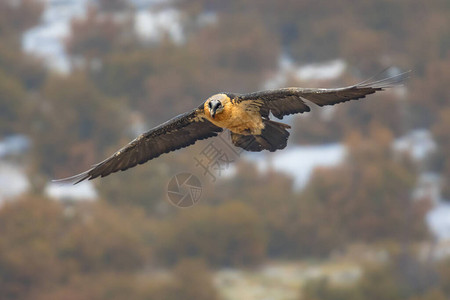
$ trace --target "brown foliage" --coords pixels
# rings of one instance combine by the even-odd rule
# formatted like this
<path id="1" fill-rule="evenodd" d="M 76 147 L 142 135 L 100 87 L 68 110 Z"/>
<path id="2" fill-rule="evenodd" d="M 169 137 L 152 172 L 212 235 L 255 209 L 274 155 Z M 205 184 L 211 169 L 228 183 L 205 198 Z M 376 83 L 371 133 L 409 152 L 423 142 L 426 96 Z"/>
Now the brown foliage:
<path id="1" fill-rule="evenodd" d="M 196 258 L 203 258 L 213 265 L 226 265 L 241 266 L 258 264 L 264 258 L 266 238 L 260 221 L 257 214 L 246 205 L 242 203 L 232 202 L 220 206 L 216 208 L 197 207 L 193 210 L 183 211 L 161 225 L 161 229 L 159 233 L 157 250 L 159 256 L 169 263 L 174 263 L 185 257 Z"/>
<path id="2" fill-rule="evenodd" d="M 113 284 L 121 273 L 129 274 L 141 269 L 150 261 L 151 252 L 146 240 L 152 235 L 142 214 L 132 209 L 123 209 L 119 211 L 107 206 L 99 204 L 69 207 L 65 209 L 58 203 L 40 198 L 27 196 L 22 199 L 3 205 L 0 210 L 0 291 L 0 299 L 34 299 L 31 295 L 50 294 L 49 298 L 67 295 L 68 299 L 97 299 L 93 295 L 114 290 Z M 112 274 L 108 277 L 101 276 L 100 282 L 104 280 L 105 287 L 93 284 L 92 278 L 86 282 L 79 277 L 105 273 L 106 271 Z M 130 278 L 122 277 L 128 289 L 137 289 Z M 121 289 L 120 285 L 115 288 L 117 293 Z M 84 286 L 82 290 L 76 290 L 80 285 Z"/>
<path id="3" fill-rule="evenodd" d="M 33 197 L 24 197 L 23 199 L 17 200 L 13 203 L 8 203 L 3 206 L 0 211 L 0 299 L 26 299 L 31 292 L 35 289 L 43 287 L 49 288 L 57 284 L 59 280 L 63 276 L 64 268 L 61 264 L 56 250 L 58 246 L 60 237 L 64 230 L 64 220 L 61 207 L 56 203 L 44 199 Z"/>
<path id="4" fill-rule="evenodd" d="M 308 282 L 303 290 L 301 299 L 314 300 L 373 300 L 384 299 L 401 300 L 405 299 L 409 300 L 430 299 L 440 300 L 445 293 L 437 281 L 436 270 L 420 262 L 412 257 L 403 254 L 392 258 L 388 263 L 377 266 L 370 265 L 365 266 L 363 275 L 356 283 L 350 286 L 338 286 L 331 284 L 327 279 L 319 279 Z"/>
<path id="5" fill-rule="evenodd" d="M 124 113 L 121 109 L 121 104 L 118 100 L 105 97 L 89 82 L 85 75 L 78 72 L 67 77 L 51 77 L 46 83 L 40 103 L 36 103 L 37 106 L 31 120 L 34 125 L 31 130 L 34 139 L 36 156 L 39 160 L 37 164 L 42 172 L 58 177 L 69 176 L 78 171 L 82 171 L 81 166 L 85 168 L 105 155 L 105 148 L 115 143 L 123 132 L 122 128 Z"/>
<path id="6" fill-rule="evenodd" d="M 34 26 L 38 23 L 40 17 L 43 9 L 43 3 L 39 1 L 33 0 L 22 0 L 18 1 L 0 1 L 0 37 L 4 38 L 13 35 L 21 34 L 26 30 Z"/>
<path id="7" fill-rule="evenodd" d="M 12 77 L 4 73 L 0 69 L 0 97 L 3 99 L 0 102 L 0 135 L 10 134 L 17 131 L 21 129 L 19 125 L 22 118 L 27 96 L 25 91 L 23 87 L 19 81 Z"/>
<path id="8" fill-rule="evenodd" d="M 105 55 L 112 52 L 121 50 L 128 45 L 136 40 L 135 34 L 133 33 L 131 19 L 127 19 L 118 21 L 111 15 L 105 14 L 101 14 L 95 9 L 91 7 L 88 11 L 87 16 L 82 19 L 75 19 L 72 21 L 71 28 L 72 33 L 70 37 L 66 42 L 66 49 L 71 56 L 84 58 L 88 63 L 95 59 L 100 59 Z"/>
<path id="9" fill-rule="evenodd" d="M 414 224 L 414 220 L 422 220 L 424 212 L 409 199 L 410 191 L 415 183 L 414 169 L 404 162 L 394 159 L 390 150 L 391 136 L 387 129 L 374 128 L 371 134 L 371 139 L 362 139 L 358 134 L 350 138 L 348 143 L 350 150 L 346 163 L 334 169 L 323 169 L 316 172 L 305 191 L 304 196 L 314 203 L 324 204 L 325 214 L 324 218 L 332 228 L 340 228 L 340 232 L 350 238 L 371 241 L 387 238 L 402 239 L 407 235 L 423 237 L 425 232 L 425 225 L 420 221 Z"/>
<path id="10" fill-rule="evenodd" d="M 212 275 L 203 261 L 199 260 L 183 260 L 173 269 L 173 280 L 168 286 L 165 297 L 168 300 L 188 299 L 205 300 L 218 300 L 219 298 L 218 294 L 213 285 Z"/>
<path id="11" fill-rule="evenodd" d="M 103 271 L 131 271 L 139 269 L 149 260 L 150 254 L 149 248 L 145 246 L 145 239 L 147 232 L 145 226 L 140 226 L 139 221 L 145 221 L 142 214 L 132 209 L 121 209 L 128 212 L 128 216 L 125 218 L 123 213 L 104 205 L 97 205 L 83 209 L 79 209 L 76 214 L 72 217 L 71 224 L 72 225 L 61 240 L 60 254 L 63 259 L 74 269 L 75 273 L 89 273 Z"/>

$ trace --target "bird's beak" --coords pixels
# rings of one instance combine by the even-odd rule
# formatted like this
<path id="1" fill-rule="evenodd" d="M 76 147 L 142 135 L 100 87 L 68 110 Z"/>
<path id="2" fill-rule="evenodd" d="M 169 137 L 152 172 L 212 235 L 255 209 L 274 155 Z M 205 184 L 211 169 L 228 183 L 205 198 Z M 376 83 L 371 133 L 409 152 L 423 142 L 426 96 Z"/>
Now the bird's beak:
<path id="1" fill-rule="evenodd" d="M 215 118 L 215 115 L 218 108 L 220 107 L 221 103 L 219 101 L 215 100 L 214 100 L 209 103 L 211 103 L 210 114 L 213 119 Z"/>

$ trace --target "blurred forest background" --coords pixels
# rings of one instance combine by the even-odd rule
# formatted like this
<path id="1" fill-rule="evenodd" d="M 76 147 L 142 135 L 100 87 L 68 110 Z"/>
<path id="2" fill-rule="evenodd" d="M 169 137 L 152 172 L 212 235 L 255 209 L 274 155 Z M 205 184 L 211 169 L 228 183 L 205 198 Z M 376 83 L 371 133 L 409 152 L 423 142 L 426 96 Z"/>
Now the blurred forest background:
<path id="1" fill-rule="evenodd" d="M 450 290 L 450 225 L 437 231 L 437 217 L 450 219 L 450 209 L 444 199 L 450 199 L 450 100 L 448 89 L 450 78 L 450 2 L 446 0 L 347 0 L 325 1 L 299 0 L 175 0 L 171 1 L 129 0 L 0 0 L 0 299 L 68 300 L 115 299 L 212 299 L 397 300 L 449 300 Z M 102 160 L 142 132 L 201 103 L 212 94 L 222 91 L 245 92 L 283 86 L 332 87 L 357 83 L 389 66 L 395 71 L 414 70 L 407 86 L 374 95 L 366 100 L 344 104 L 288 119 L 293 125 L 289 147 L 285 150 L 298 172 L 309 159 L 301 150 L 309 149 L 326 159 L 323 149 L 330 146 L 343 150 L 343 157 L 333 164 L 319 166 L 300 183 L 278 163 L 279 153 L 258 156 L 244 155 L 232 165 L 230 171 L 213 182 L 195 167 L 194 157 L 207 145 L 207 141 L 161 157 L 145 165 L 89 183 L 66 189 L 48 183 L 52 179 L 73 175 Z M 200 205 L 181 210 L 167 203 L 166 188 L 171 177 L 184 170 L 198 175 L 205 187 Z M 263 171 L 258 165 L 264 161 L 267 166 Z"/>

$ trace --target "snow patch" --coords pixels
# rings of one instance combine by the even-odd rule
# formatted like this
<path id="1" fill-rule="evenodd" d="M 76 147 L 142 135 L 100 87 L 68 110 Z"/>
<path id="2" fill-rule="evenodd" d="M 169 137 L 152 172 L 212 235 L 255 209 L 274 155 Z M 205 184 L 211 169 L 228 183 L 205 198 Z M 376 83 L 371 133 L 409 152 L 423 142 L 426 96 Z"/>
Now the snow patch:
<path id="1" fill-rule="evenodd" d="M 279 56 L 278 65 L 278 71 L 262 85 L 266 89 L 274 89 L 276 88 L 285 87 L 290 77 L 300 81 L 310 81 L 331 80 L 339 78 L 344 72 L 348 64 L 343 59 L 337 59 L 320 63 L 310 64 L 298 66 L 286 53 Z"/>
<path id="2" fill-rule="evenodd" d="M 30 140 L 27 136 L 18 134 L 16 134 L 7 137 L 0 141 L 0 158 L 3 158 L 10 155 L 18 155 L 26 153 L 29 149 L 31 144 Z"/>
<path id="3" fill-rule="evenodd" d="M 86 8 L 89 0 L 47 0 L 45 9 L 40 24 L 26 32 L 22 39 L 22 46 L 25 51 L 36 55 L 43 58 L 49 67 L 58 71 L 65 73 L 70 72 L 70 65 L 65 52 L 63 40 L 70 34 L 70 23 L 73 18 L 78 17 L 83 17 L 86 13 Z"/>
<path id="4" fill-rule="evenodd" d="M 22 38 L 22 48 L 27 52 L 32 53 L 43 59 L 50 68 L 63 73 L 68 73 L 71 69 L 70 61 L 65 51 L 64 41 L 70 34 L 70 23 L 73 18 L 81 18 L 86 16 L 88 5 L 95 5 L 96 0 L 45 0 L 45 9 L 41 21 L 39 25 L 27 31 Z M 178 11 L 174 9 L 167 9 L 157 12 L 150 12 L 149 9 L 158 5 L 170 2 L 167 0 L 133 0 L 132 2 L 137 9 L 135 29 L 143 38 L 156 39 L 160 39 L 165 31 L 175 42 L 180 43 L 184 41 L 184 37 Z"/>
<path id="5" fill-rule="evenodd" d="M 428 226 L 435 236 L 440 240 L 450 240 L 450 203 L 440 202 L 431 209 L 428 213 L 426 219 Z"/>
<path id="6" fill-rule="evenodd" d="M 311 64 L 305 65 L 301 67 L 296 71 L 296 75 L 299 80 L 307 81 L 314 80 L 330 80 L 335 79 L 341 76 L 346 69 L 347 65 L 342 59 L 335 59 L 327 62 Z"/>
<path id="7" fill-rule="evenodd" d="M 399 152 L 406 152 L 410 154 L 415 161 L 422 161 L 426 158 L 432 153 L 436 150 L 437 146 L 429 130 L 422 129 L 412 131 L 406 135 L 396 139 L 393 145 L 394 149 Z"/>
<path id="8" fill-rule="evenodd" d="M 413 192 L 413 199 L 418 200 L 429 199 L 435 205 L 441 202 L 441 197 L 441 178 L 438 174 L 432 173 L 425 173 L 420 174 L 417 185 Z"/>
<path id="9" fill-rule="evenodd" d="M 328 167 L 335 166 L 342 162 L 346 154 L 346 150 L 344 146 L 340 144 L 328 144 L 330 145 L 298 146 L 294 146 L 284 150 L 273 153 L 255 153 L 245 154 L 244 158 L 256 164 L 258 168 L 261 172 L 265 172 L 271 169 L 287 174 L 293 177 L 294 181 L 294 188 L 298 190 L 304 187 L 308 182 L 314 169 L 318 167 Z"/>
<path id="10" fill-rule="evenodd" d="M 135 30 L 142 39 L 150 41 L 158 41 L 163 38 L 164 34 L 168 34 L 169 36 L 175 43 L 180 44 L 184 42 L 184 35 L 180 21 L 180 12 L 174 9 L 166 9 L 156 12 L 149 10 L 138 11 L 135 20 Z"/>
<path id="11" fill-rule="evenodd" d="M 62 201 L 77 201 L 81 200 L 88 201 L 94 201 L 97 197 L 97 193 L 92 182 L 84 181 L 76 185 L 68 184 L 52 183 L 48 183 L 45 188 L 45 194 L 51 198 Z"/>
<path id="12" fill-rule="evenodd" d="M 9 199 L 16 197 L 24 193 L 29 189 L 30 185 L 29 181 L 24 172 L 23 169 L 14 164 L 5 162 L 0 162 L 0 204 L 5 201 Z"/>

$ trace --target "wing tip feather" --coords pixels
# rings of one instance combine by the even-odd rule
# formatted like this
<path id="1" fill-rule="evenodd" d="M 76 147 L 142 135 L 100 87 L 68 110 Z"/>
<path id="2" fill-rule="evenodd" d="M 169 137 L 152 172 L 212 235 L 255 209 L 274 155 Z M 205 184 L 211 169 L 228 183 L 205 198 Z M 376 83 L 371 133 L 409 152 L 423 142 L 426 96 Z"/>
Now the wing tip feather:
<path id="1" fill-rule="evenodd" d="M 383 89 L 390 88 L 403 85 L 406 81 L 406 80 L 410 78 L 413 70 L 409 70 L 402 72 L 376 80 L 373 79 L 380 78 L 381 74 L 389 73 L 387 72 L 393 68 L 389 67 L 380 72 L 374 76 L 354 86 L 360 88 L 364 88 Z"/>
<path id="2" fill-rule="evenodd" d="M 75 185 L 87 179 L 88 180 L 90 180 L 94 178 L 90 173 L 91 170 L 89 170 L 82 173 L 72 176 L 64 178 L 58 179 L 54 179 L 50 181 L 53 183 L 66 185 L 64 184 L 70 184 Z"/>

